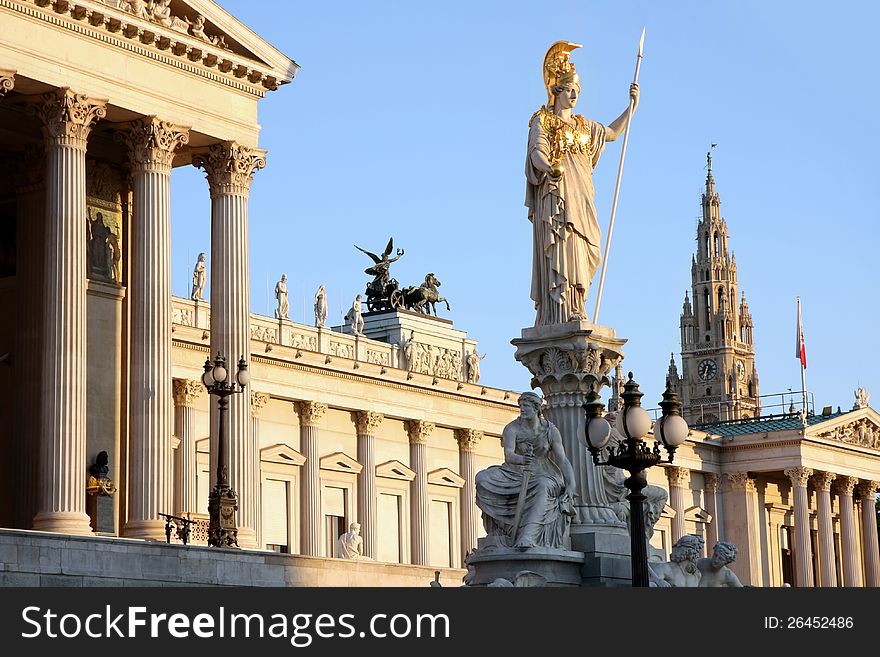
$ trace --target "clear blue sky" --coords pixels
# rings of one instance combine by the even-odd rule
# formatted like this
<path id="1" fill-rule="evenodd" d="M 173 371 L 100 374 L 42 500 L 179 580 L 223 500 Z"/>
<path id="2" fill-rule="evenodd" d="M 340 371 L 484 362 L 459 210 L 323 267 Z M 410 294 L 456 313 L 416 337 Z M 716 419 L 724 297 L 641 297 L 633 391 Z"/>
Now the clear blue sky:
<path id="1" fill-rule="evenodd" d="M 480 343 L 485 384 L 513 390 L 528 390 L 530 375 L 514 358 L 510 340 L 535 320 L 530 298 L 531 232 L 525 210 L 523 169 L 528 118 L 546 99 L 539 70 L 546 47 L 560 38 L 585 44 L 572 55 L 583 84 L 577 111 L 607 124 L 625 108 L 641 29 L 648 28 L 641 75 L 642 101 L 632 127 L 600 319 L 627 339 L 625 367 L 634 371 L 651 407 L 659 400 L 670 352 L 679 353 L 679 316 L 689 274 L 708 146 L 715 142 L 714 173 L 739 271 L 753 317 L 761 393 L 801 388 L 795 351 L 795 297 L 801 295 L 808 357 L 807 382 L 818 404 L 851 407 L 856 386 L 865 385 L 880 399 L 880 350 L 878 346 L 878 134 L 873 125 L 878 103 L 875 45 L 880 6 L 872 2 L 673 2 L 392 2 L 312 2 L 221 0 L 220 5 L 303 67 L 295 80 L 260 102 L 261 147 L 269 150 L 267 167 L 255 175 L 250 204 L 252 307 L 267 312 L 267 291 L 284 272 L 290 277 L 291 317 L 312 323 L 311 299 L 319 284 L 326 284 L 333 324 L 365 286 L 368 260 L 353 243 L 380 253 L 390 235 L 407 253 L 391 270 L 402 285 L 417 284 L 434 271 L 453 307 L 446 316 Z M 186 167 L 173 174 L 173 293 L 187 297 L 196 254 L 210 251 L 209 197 L 202 172 Z M 606 233 L 622 140 L 608 146 L 595 174 L 601 229 Z"/>

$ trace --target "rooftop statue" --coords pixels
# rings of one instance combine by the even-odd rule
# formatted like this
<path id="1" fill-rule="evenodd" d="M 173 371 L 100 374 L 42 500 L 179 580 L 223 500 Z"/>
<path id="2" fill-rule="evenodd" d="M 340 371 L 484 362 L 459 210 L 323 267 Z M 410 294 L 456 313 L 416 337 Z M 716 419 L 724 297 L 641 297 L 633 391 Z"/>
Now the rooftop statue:
<path id="1" fill-rule="evenodd" d="M 537 312 L 535 325 L 540 326 L 586 319 L 585 300 L 600 261 L 601 235 L 594 198 L 593 171 L 606 144 L 622 135 L 630 112 L 629 107 L 608 126 L 572 113 L 581 92 L 580 79 L 568 55 L 580 45 L 559 40 L 545 54 L 542 71 L 548 102 L 531 117 L 525 168 L 527 182 L 525 203 L 533 226 L 533 259 L 531 296 Z M 638 104 L 639 90 L 636 82 L 629 87 L 633 110 Z"/>
<path id="2" fill-rule="evenodd" d="M 398 289 L 397 281 L 390 277 L 390 265 L 404 255 L 404 250 L 397 249 L 396 256 L 390 257 L 393 250 L 393 236 L 389 241 L 383 254 L 379 256 L 356 245 L 355 248 L 369 256 L 375 264 L 365 269 L 365 273 L 374 277 L 372 281 L 367 285 L 366 294 L 368 310 L 373 311 L 396 309 L 403 305 L 403 295 Z"/>

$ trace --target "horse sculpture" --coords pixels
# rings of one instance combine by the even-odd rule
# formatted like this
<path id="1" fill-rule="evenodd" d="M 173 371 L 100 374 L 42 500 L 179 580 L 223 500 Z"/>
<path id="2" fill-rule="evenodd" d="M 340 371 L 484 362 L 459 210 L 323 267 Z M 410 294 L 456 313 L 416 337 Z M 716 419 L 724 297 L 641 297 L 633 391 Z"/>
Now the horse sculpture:
<path id="1" fill-rule="evenodd" d="M 406 309 L 430 315 L 432 311 L 435 317 L 437 315 L 435 304 L 441 301 L 445 303 L 448 311 L 451 310 L 448 300 L 440 296 L 437 289 L 441 284 L 434 275 L 433 273 L 428 273 L 425 278 L 425 282 L 417 288 L 415 287 L 408 287 L 403 290 L 403 304 Z"/>

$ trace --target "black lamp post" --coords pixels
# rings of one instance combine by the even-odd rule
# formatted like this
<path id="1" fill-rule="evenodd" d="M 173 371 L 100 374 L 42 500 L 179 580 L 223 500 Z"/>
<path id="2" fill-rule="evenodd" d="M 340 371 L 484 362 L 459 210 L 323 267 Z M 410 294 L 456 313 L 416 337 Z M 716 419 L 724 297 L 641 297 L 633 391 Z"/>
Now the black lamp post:
<path id="1" fill-rule="evenodd" d="M 212 363 L 210 358 L 206 359 L 202 381 L 209 393 L 217 396 L 219 404 L 219 428 L 218 435 L 216 483 L 209 497 L 209 522 L 208 545 L 214 547 L 237 547 L 237 527 L 235 513 L 238 508 L 237 493 L 229 486 L 227 455 L 227 429 L 228 397 L 233 394 L 243 392 L 250 378 L 246 362 L 242 356 L 238 363 L 238 370 L 234 381 L 230 381 L 225 359 L 219 352 Z"/>
<path id="2" fill-rule="evenodd" d="M 642 491 L 647 485 L 646 470 L 661 462 L 672 463 L 675 450 L 686 439 L 689 429 L 680 412 L 681 404 L 672 388 L 669 379 L 660 405 L 663 411 L 661 419 L 656 422 L 654 428 L 655 445 L 651 449 L 642 439 L 651 428 L 651 418 L 641 406 L 642 394 L 630 371 L 622 396 L 624 401 L 623 409 L 618 413 L 614 428 L 626 438 L 609 453 L 606 461 L 600 461 L 601 451 L 610 441 L 611 425 L 601 416 L 604 408 L 594 388 L 588 394 L 584 408 L 586 413 L 585 442 L 596 465 L 617 467 L 629 472 L 629 477 L 623 482 L 629 492 L 632 572 L 632 586 L 646 588 L 649 584 L 643 505 L 646 498 Z M 668 460 L 662 461 L 660 446 L 661 441 L 667 453 Z"/>

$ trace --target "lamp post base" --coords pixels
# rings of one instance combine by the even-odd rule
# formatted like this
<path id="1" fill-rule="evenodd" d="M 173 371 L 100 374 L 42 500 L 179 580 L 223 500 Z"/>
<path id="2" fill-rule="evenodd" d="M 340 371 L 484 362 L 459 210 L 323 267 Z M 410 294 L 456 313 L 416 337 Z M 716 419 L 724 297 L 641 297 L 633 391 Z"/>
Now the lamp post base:
<path id="1" fill-rule="evenodd" d="M 209 522 L 208 545 L 212 547 L 238 547 L 237 536 L 238 531 L 235 520 L 235 513 L 238 509 L 238 502 L 237 495 L 233 489 L 228 486 L 216 485 L 212 491 L 209 500 Z"/>

